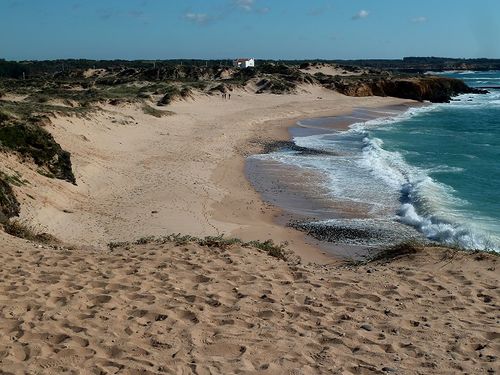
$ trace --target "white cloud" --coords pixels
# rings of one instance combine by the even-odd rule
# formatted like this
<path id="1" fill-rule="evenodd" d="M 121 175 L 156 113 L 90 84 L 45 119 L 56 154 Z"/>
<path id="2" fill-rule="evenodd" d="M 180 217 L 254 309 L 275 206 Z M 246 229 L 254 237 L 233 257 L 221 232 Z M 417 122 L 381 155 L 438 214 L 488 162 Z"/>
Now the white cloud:
<path id="1" fill-rule="evenodd" d="M 257 0 L 227 0 L 226 5 L 221 8 L 213 8 L 210 13 L 192 11 L 184 12 L 183 19 L 194 24 L 202 25 L 211 24 L 222 20 L 240 11 L 247 12 L 250 14 L 255 14 L 264 15 L 270 12 L 270 8 L 266 7 L 258 6 Z"/>
<path id="2" fill-rule="evenodd" d="M 208 14 L 204 13 L 197 13 L 189 12 L 184 15 L 184 19 L 193 23 L 200 24 L 206 24 L 211 18 Z"/>
<path id="3" fill-rule="evenodd" d="M 246 11 L 252 11 L 255 4 L 255 0 L 233 0 L 233 3 L 238 7 Z"/>
<path id="4" fill-rule="evenodd" d="M 362 19 L 368 17 L 369 13 L 367 10 L 361 10 L 351 18 L 354 20 Z"/>
<path id="5" fill-rule="evenodd" d="M 415 23 L 424 23 L 428 21 L 427 17 L 423 16 L 418 16 L 420 17 L 416 17 L 412 19 L 412 22 Z"/>

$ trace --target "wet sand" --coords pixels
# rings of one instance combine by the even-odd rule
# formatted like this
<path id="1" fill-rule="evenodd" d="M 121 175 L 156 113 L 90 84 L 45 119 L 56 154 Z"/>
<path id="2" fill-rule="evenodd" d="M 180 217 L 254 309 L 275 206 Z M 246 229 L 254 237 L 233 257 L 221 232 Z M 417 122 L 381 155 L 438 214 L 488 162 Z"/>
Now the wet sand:
<path id="1" fill-rule="evenodd" d="M 282 211 L 276 220 L 279 224 L 287 226 L 291 223 L 300 223 L 334 219 L 367 219 L 371 218 L 369 205 L 340 200 L 332 196 L 323 184 L 324 177 L 317 171 L 283 163 L 276 160 L 261 159 L 257 157 L 249 157 L 246 162 L 246 175 L 254 187 L 261 195 L 263 200 L 279 207 Z M 331 133 L 346 131 L 352 124 L 369 121 L 374 119 L 397 116 L 417 104 L 413 103 L 383 106 L 376 108 L 354 108 L 351 112 L 336 116 L 330 116 L 302 119 L 296 122 L 288 128 L 289 138 Z M 313 243 L 330 254 L 341 258 L 361 259 L 370 257 L 377 251 L 375 246 L 369 246 L 335 243 L 325 240 L 328 236 L 322 235 L 315 239 L 311 236 L 306 236 L 306 241 Z M 278 149 L 291 149 L 300 153 L 308 153 L 313 151 L 295 146 L 292 140 L 290 145 L 278 145 Z M 298 226 L 304 230 L 305 226 Z"/>

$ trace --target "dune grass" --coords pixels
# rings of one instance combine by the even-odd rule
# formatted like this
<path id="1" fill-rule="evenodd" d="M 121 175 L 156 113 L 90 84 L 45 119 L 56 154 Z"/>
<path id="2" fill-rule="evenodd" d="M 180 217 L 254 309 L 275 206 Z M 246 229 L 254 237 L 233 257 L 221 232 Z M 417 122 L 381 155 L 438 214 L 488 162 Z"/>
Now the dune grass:
<path id="1" fill-rule="evenodd" d="M 211 249 L 215 248 L 223 250 L 227 250 L 234 246 L 238 245 L 242 247 L 250 248 L 254 248 L 264 252 L 273 257 L 283 260 L 287 260 L 287 254 L 286 249 L 287 243 L 276 244 L 271 240 L 261 241 L 257 240 L 246 242 L 238 238 L 224 237 L 224 235 L 214 236 L 208 236 L 201 238 L 189 235 L 175 234 L 171 234 L 163 237 L 144 237 L 132 242 L 112 242 L 108 244 L 108 248 L 112 251 L 117 248 L 123 247 L 126 248 L 133 245 L 142 245 L 152 243 L 159 244 L 172 243 L 176 246 L 184 246 L 190 243 L 198 244 L 199 246 L 206 247 Z"/>
<path id="2" fill-rule="evenodd" d="M 36 243 L 49 244 L 53 244 L 58 242 L 55 237 L 47 233 L 45 233 L 39 230 L 34 226 L 23 222 L 18 220 L 9 220 L 3 224 L 4 231 L 9 234 L 13 236 L 31 241 Z"/>
<path id="3" fill-rule="evenodd" d="M 144 113 L 150 115 L 154 117 L 161 118 L 161 117 L 170 116 L 174 114 L 174 112 L 165 110 L 160 110 L 153 107 L 147 104 L 143 104 L 142 109 Z"/>

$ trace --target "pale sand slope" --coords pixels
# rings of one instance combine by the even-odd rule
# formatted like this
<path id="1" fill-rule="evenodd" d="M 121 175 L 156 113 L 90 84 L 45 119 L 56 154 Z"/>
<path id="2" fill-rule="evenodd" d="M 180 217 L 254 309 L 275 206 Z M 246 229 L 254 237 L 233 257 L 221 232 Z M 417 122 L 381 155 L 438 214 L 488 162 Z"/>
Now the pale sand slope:
<path id="1" fill-rule="evenodd" d="M 105 251 L 68 250 L 38 247 L 0 234 L 3 246 L 0 259 L 0 374 L 360 374 L 493 374 L 499 370 L 498 357 L 500 349 L 498 257 L 487 255 L 469 255 L 438 249 L 428 249 L 416 255 L 386 264 L 374 264 L 358 267 L 292 265 L 250 248 L 234 247 L 224 250 L 193 245 L 149 244 Z"/>
<path id="2" fill-rule="evenodd" d="M 355 72 L 346 71 L 346 70 L 336 65 L 326 64 L 317 64 L 308 67 L 304 69 L 301 69 L 302 72 L 314 75 L 315 73 L 321 73 L 325 75 L 334 76 L 357 76 L 362 74 L 367 73 L 368 69 L 365 69 Z"/>
<path id="3" fill-rule="evenodd" d="M 193 100 L 175 103 L 166 108 L 176 114 L 159 118 L 144 114 L 139 105 L 109 106 L 85 119 L 61 117 L 54 120 L 55 124 L 47 128 L 63 148 L 71 152 L 78 186 L 45 178 L 20 166 L 16 167 L 31 184 L 15 190 L 22 199 L 22 219 L 28 220 L 64 241 L 75 244 L 104 247 L 110 241 L 135 239 L 149 235 L 162 235 L 177 232 L 200 236 L 231 232 L 246 239 L 272 239 L 279 241 L 289 240 L 291 249 L 298 250 L 306 260 L 327 261 L 315 255 L 320 253 L 304 243 L 301 234 L 274 224 L 272 220 L 277 211 L 262 202 L 244 177 L 243 169 L 245 156 L 259 149 L 253 140 L 286 139 L 285 126 L 290 124 L 290 119 L 348 112 L 355 107 L 373 107 L 408 102 L 400 99 L 375 97 L 361 98 L 348 97 L 314 86 L 305 86 L 299 95 L 257 95 L 243 91 L 233 92 L 231 100 L 223 100 L 218 96 L 197 95 Z"/>

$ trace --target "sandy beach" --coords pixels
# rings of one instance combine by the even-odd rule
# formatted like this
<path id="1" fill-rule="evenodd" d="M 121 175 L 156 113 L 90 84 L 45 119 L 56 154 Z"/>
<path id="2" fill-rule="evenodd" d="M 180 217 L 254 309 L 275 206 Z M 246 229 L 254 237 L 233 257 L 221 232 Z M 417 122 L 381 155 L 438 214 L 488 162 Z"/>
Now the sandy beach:
<path id="1" fill-rule="evenodd" d="M 500 1 L 427 1 L 117 0 L 109 1 L 0 0 L 0 345 L 0 375 L 500 375 L 500 44 Z"/>
<path id="2" fill-rule="evenodd" d="M 200 236 L 222 234 L 239 236 L 246 240 L 273 238 L 276 242 L 288 241 L 291 248 L 307 260 L 328 261 L 315 247 L 304 243 L 303 235 L 275 223 L 273 218 L 280 213 L 273 207 L 263 202 L 244 177 L 244 157 L 260 151 L 262 144 L 271 140 L 288 139 L 287 128 L 300 118 L 348 113 L 355 107 L 375 107 L 408 102 L 401 99 L 373 97 L 361 98 L 347 97 L 312 85 L 303 87 L 301 93 L 294 95 L 252 94 L 242 90 L 233 93 L 231 100 L 223 100 L 218 96 L 199 95 L 191 99 L 174 103 L 167 109 L 175 114 L 158 118 L 143 113 L 139 105 L 106 106 L 86 118 L 58 117 L 48 129 L 62 146 L 71 152 L 77 183 L 77 187 L 61 181 L 48 180 L 22 165 L 16 166 L 31 183 L 18 189 L 23 205 L 21 220 L 26 220 L 67 243 L 103 248 L 111 241 L 133 240 L 144 236 L 180 233 Z"/>
<path id="3" fill-rule="evenodd" d="M 244 175 L 245 157 L 261 150 L 267 141 L 288 139 L 287 128 L 298 119 L 347 113 L 358 107 L 372 108 L 406 103 L 406 100 L 380 97 L 352 98 L 312 86 L 304 86 L 298 95 L 257 95 L 242 91 L 233 92 L 230 101 L 216 96 L 199 95 L 167 107 L 172 114 L 159 118 L 144 114 L 136 104 L 107 105 L 86 117 L 56 117 L 47 128 L 64 148 L 71 152 L 77 185 L 46 178 L 11 156 L 1 155 L 4 168 L 16 169 L 31 183 L 14 188 L 22 205 L 22 220 L 62 240 L 58 246 L 37 245 L 1 233 L 0 332 L 0 370 L 7 374 L 234 374 L 381 374 L 385 373 L 418 374 L 495 373 L 498 369 L 499 340 L 498 319 L 498 257 L 487 254 L 469 254 L 443 248 L 423 248 L 397 259 L 360 265 L 347 264 L 326 254 L 299 232 L 276 222 L 281 210 L 263 202 Z M 163 236 L 173 233 L 189 234 L 200 237 L 223 234 L 249 240 L 287 241 L 289 253 L 284 261 L 249 246 L 217 244 L 204 246 L 194 242 L 145 240 L 108 249 L 108 242 L 134 241 L 147 236 Z"/>

